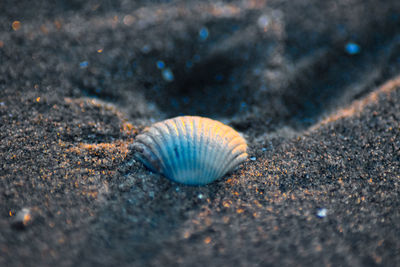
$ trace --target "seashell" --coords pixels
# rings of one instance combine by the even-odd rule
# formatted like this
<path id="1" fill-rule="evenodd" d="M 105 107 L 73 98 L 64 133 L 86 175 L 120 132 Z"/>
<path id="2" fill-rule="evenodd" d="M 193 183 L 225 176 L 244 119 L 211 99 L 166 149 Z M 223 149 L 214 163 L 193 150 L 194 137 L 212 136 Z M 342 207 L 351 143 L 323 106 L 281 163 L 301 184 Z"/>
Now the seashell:
<path id="1" fill-rule="evenodd" d="M 220 178 L 234 169 L 247 158 L 247 145 L 245 139 L 238 134 L 234 129 L 220 122 L 207 118 L 195 116 L 182 116 L 156 123 L 136 137 L 133 147 L 136 156 L 146 167 L 155 172 L 159 173 L 176 182 L 191 185 L 203 185 Z"/>

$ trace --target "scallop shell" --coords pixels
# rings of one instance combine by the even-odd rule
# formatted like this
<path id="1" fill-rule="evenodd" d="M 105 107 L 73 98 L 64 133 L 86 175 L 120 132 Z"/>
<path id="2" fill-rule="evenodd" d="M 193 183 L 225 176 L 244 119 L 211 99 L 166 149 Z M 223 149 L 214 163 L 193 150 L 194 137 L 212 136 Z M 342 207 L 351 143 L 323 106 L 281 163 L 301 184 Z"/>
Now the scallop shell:
<path id="1" fill-rule="evenodd" d="M 156 123 L 136 137 L 133 147 L 136 157 L 146 166 L 153 171 L 159 173 L 176 182 L 191 185 L 203 185 L 220 178 L 234 169 L 247 158 L 247 145 L 245 139 L 238 134 L 234 129 L 220 122 L 207 118 L 192 116 L 182 116 Z"/>

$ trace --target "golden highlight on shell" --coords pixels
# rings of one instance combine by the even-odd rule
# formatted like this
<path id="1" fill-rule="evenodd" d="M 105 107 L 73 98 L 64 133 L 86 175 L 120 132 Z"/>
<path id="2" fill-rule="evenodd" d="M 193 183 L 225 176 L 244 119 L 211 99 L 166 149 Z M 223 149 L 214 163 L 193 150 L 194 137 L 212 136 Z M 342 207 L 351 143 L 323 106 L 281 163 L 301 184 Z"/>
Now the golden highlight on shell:
<path id="1" fill-rule="evenodd" d="M 182 116 L 156 123 L 137 136 L 133 145 L 135 155 L 146 167 L 155 172 L 159 173 L 176 182 L 191 185 L 204 185 L 222 177 L 229 172 L 233 170 L 247 158 L 247 145 L 245 139 L 240 134 L 230 127 L 220 122 L 207 118 L 195 116 Z"/>

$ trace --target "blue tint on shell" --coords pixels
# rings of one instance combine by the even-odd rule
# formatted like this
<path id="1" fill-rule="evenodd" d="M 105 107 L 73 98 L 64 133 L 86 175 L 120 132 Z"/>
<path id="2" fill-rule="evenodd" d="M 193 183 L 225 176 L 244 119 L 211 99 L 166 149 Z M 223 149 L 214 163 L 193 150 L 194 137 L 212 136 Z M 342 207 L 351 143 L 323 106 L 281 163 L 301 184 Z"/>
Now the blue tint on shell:
<path id="1" fill-rule="evenodd" d="M 191 185 L 203 185 L 211 182 L 223 176 L 234 169 L 247 158 L 247 145 L 245 140 L 234 130 L 230 127 L 219 122 L 206 118 L 191 116 L 181 116 L 154 124 L 144 132 L 136 137 L 133 147 L 135 152 L 135 156 L 149 169 L 159 173 L 176 182 Z"/>

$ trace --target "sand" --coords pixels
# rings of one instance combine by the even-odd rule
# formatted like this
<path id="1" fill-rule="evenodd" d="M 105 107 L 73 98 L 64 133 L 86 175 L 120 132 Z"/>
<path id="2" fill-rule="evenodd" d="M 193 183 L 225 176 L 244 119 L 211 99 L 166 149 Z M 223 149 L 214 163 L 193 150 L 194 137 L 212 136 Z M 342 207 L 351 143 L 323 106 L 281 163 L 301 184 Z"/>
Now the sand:
<path id="1" fill-rule="evenodd" d="M 400 1 L 327 0 L 261 1 L 76 1 L 21 1 L 0 2 L 0 266 L 400 266 Z M 220 120 L 242 133 L 249 145 L 249 158 L 238 170 L 207 186 L 193 187 L 176 184 L 150 171 L 133 159 L 130 147 L 137 134 L 152 123 L 179 115 L 198 115 Z"/>

